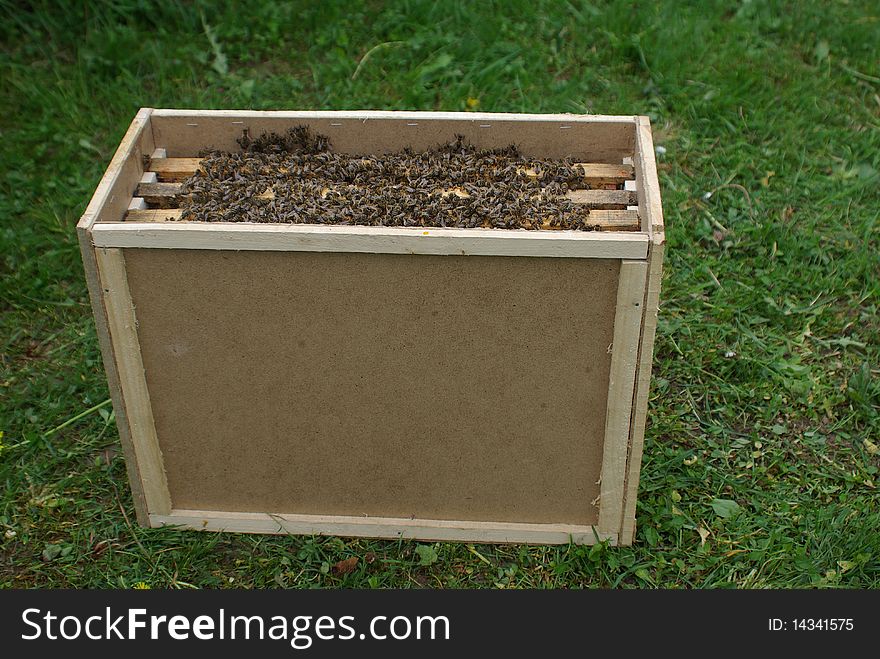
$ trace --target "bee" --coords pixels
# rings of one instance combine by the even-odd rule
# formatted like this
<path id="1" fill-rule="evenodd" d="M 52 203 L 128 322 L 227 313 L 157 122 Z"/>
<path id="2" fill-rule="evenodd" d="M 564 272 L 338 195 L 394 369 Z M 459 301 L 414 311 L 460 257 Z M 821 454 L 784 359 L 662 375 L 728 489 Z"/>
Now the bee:
<path id="1" fill-rule="evenodd" d="M 245 131 L 239 141 L 240 153 L 209 152 L 204 155 L 201 168 L 182 185 L 181 218 L 186 221 L 237 221 L 408 226 L 477 227 L 536 230 L 545 227 L 592 230 L 588 209 L 564 198 L 568 190 L 589 186 L 572 161 L 526 158 L 515 145 L 493 149 L 477 149 L 458 134 L 449 142 L 418 153 L 410 149 L 382 156 L 334 153 L 328 137 L 313 134 L 307 126 L 296 126 L 283 135 L 263 134 L 255 138 Z M 271 187 L 274 199 L 263 195 Z M 454 188 L 467 196 L 449 192 Z"/>

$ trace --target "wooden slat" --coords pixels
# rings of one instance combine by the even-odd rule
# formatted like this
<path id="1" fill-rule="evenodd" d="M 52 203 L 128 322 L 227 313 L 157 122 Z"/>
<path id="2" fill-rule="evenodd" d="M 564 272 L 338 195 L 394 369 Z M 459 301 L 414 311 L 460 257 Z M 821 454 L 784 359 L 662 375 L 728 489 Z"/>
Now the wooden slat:
<path id="1" fill-rule="evenodd" d="M 589 223 L 603 231 L 640 231 L 640 222 L 638 212 L 633 210 L 593 210 L 590 214 Z M 132 210 L 127 213 L 125 220 L 129 222 L 156 222 L 179 221 L 182 211 L 178 208 L 170 208 L 166 209 L 150 209 Z M 555 230 L 548 225 L 545 230 Z"/>
<path id="2" fill-rule="evenodd" d="M 591 210 L 589 214 L 588 224 L 600 231 L 640 231 L 640 225 L 638 212 L 633 210 L 603 210 Z M 559 227 L 550 226 L 549 220 L 545 220 L 543 226 L 543 230 L 559 230 Z"/>
<path id="3" fill-rule="evenodd" d="M 653 243 L 649 246 L 648 277 L 642 333 L 639 351 L 629 452 L 625 485 L 620 538 L 621 544 L 629 545 L 634 541 L 636 506 L 644 444 L 647 416 L 647 410 L 652 367 L 653 348 L 658 317 L 664 247 L 664 243 Z"/>
<path id="4" fill-rule="evenodd" d="M 95 320 L 96 332 L 107 377 L 110 396 L 112 400 L 121 445 L 132 494 L 133 502 L 138 522 L 145 527 L 150 523 L 139 466 L 135 457 L 129 421 L 119 381 L 104 303 L 103 288 L 98 271 L 96 252 L 92 243 L 91 229 L 94 224 L 110 220 L 116 221 L 122 216 L 130 201 L 129 196 L 142 172 L 143 155 L 151 152 L 154 147 L 151 123 L 152 109 L 144 108 L 139 111 L 122 140 L 112 160 L 77 226 L 77 231 L 88 289 Z"/>
<path id="5" fill-rule="evenodd" d="M 573 166 L 580 169 L 584 179 L 584 183 L 590 186 L 616 186 L 634 178 L 634 169 L 632 165 L 621 165 L 601 163 L 577 163 Z M 517 171 L 533 179 L 540 179 L 540 173 L 533 168 L 519 168 Z"/>
<path id="6" fill-rule="evenodd" d="M 589 183 L 602 184 L 620 183 L 634 178 L 634 169 L 632 165 L 617 165 L 601 163 L 579 163 L 575 166 L 581 168 L 584 177 Z"/>
<path id="7" fill-rule="evenodd" d="M 614 327 L 607 404 L 600 489 L 599 514 L 599 531 L 619 533 L 622 515 L 630 428 L 643 308 L 645 295 L 646 261 L 625 261 L 621 262 Z"/>
<path id="8" fill-rule="evenodd" d="M 131 222 L 155 222 L 176 221 L 180 220 L 182 211 L 178 208 L 171 208 L 169 209 L 154 209 L 132 210 L 127 213 L 124 221 Z"/>
<path id="9" fill-rule="evenodd" d="M 135 195 L 144 199 L 147 203 L 159 205 L 161 207 L 173 207 L 178 206 L 183 196 L 182 184 L 171 182 L 157 182 L 155 183 L 139 183 L 136 190 Z"/>
<path id="10" fill-rule="evenodd" d="M 156 173 L 160 181 L 184 181 L 195 173 L 200 168 L 201 158 L 151 158 L 148 170 Z"/>
<path id="11" fill-rule="evenodd" d="M 589 218 L 589 224 L 597 226 L 603 231 L 640 231 L 640 222 L 638 211 L 632 210 L 591 210 Z"/>
<path id="12" fill-rule="evenodd" d="M 575 203 L 588 205 L 591 208 L 624 209 L 629 205 L 637 205 L 637 195 L 635 191 L 625 190 L 607 190 L 593 189 L 591 190 L 572 190 L 566 196 Z"/>
<path id="13" fill-rule="evenodd" d="M 636 147 L 634 160 L 638 182 L 639 207 L 643 231 L 650 235 L 648 266 L 649 270 L 634 405 L 633 419 L 631 432 L 624 505 L 620 535 L 621 544 L 629 545 L 633 542 L 636 529 L 636 517 L 637 497 L 646 428 L 653 350 L 658 314 L 665 241 L 663 213 L 658 182 L 654 148 L 649 119 L 643 116 L 638 118 L 636 130 Z"/>
<path id="14" fill-rule="evenodd" d="M 587 184 L 597 185 L 618 184 L 634 179 L 634 165 L 598 163 L 577 163 L 573 166 L 580 169 Z M 151 159 L 149 170 L 156 173 L 162 181 L 182 181 L 191 176 L 201 167 L 201 158 L 173 158 L 161 157 Z M 538 172 L 531 168 L 521 168 L 521 172 L 532 178 L 539 178 Z"/>
<path id="15" fill-rule="evenodd" d="M 574 190 L 567 193 L 567 198 L 576 203 L 598 208 L 611 205 L 618 206 L 634 205 L 638 203 L 636 190 L 608 190 L 596 189 L 594 190 Z M 149 204 L 156 204 L 162 207 L 177 207 L 184 196 L 182 183 L 176 182 L 159 182 L 157 183 L 139 183 L 135 195 L 144 198 Z M 458 188 L 440 190 L 430 194 L 454 194 L 461 197 L 469 197 L 468 193 Z M 339 183 L 339 187 L 354 187 Z M 337 187 L 333 185 L 328 190 Z"/>
<path id="16" fill-rule="evenodd" d="M 617 541 L 617 534 L 598 531 L 589 526 L 506 522 L 460 521 L 425 519 L 258 513 L 188 510 L 175 510 L 163 515 L 150 515 L 151 526 L 176 526 L 197 530 L 284 534 L 331 535 L 356 537 L 497 543 L 564 544 L 593 544 L 597 541 L 607 540 L 613 546 Z"/>
<path id="17" fill-rule="evenodd" d="M 107 315 L 109 336 L 112 343 L 122 396 L 129 423 L 131 438 L 143 488 L 147 512 L 153 514 L 168 514 L 171 510 L 171 503 L 161 451 L 159 447 L 140 348 L 137 330 L 137 321 L 128 283 L 122 249 L 97 249 L 95 252 Z"/>
<path id="18" fill-rule="evenodd" d="M 646 259 L 648 237 L 640 232 L 530 231 L 483 229 L 304 225 L 290 224 L 171 222 L 161 223 L 119 222 L 102 224 L 93 229 L 93 240 L 96 247 L 285 251 L 341 252 L 368 253 L 554 257 L 620 259 Z"/>

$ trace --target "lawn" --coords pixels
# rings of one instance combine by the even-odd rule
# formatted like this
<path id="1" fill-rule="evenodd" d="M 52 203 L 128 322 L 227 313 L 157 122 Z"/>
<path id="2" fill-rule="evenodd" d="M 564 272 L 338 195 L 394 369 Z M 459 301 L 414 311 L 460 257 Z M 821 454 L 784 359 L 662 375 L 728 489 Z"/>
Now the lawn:
<path id="1" fill-rule="evenodd" d="M 104 3 L 38 3 L 31 9 L 0 0 L 0 231 L 2 315 L 0 319 L 0 585 L 7 587 L 192 587 L 695 588 L 880 587 L 880 298 L 880 7 L 872 0 L 789 2 L 401 2 L 198 3 L 116 0 Z M 139 106 L 278 109 L 393 109 L 648 114 L 654 123 L 668 242 L 635 546 L 628 548 L 503 546 L 216 534 L 137 528 L 88 302 L 74 227 L 132 116 Z"/>

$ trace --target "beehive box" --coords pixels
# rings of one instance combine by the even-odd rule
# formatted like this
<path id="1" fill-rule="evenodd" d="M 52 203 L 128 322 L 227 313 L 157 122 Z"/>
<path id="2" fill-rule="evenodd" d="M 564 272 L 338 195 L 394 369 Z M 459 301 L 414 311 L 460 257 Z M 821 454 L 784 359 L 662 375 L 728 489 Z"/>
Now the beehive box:
<path id="1" fill-rule="evenodd" d="M 78 225 L 83 260 L 138 520 L 144 526 L 180 525 L 191 529 L 493 542 L 628 544 L 632 543 L 664 245 L 664 231 L 650 126 L 646 117 L 349 111 L 327 112 L 142 110 L 136 116 Z M 182 180 L 198 167 L 198 154 L 206 148 L 234 151 L 242 134 L 281 133 L 298 125 L 329 136 L 334 151 L 363 155 L 427 149 L 460 135 L 481 149 L 516 144 L 526 157 L 567 158 L 583 164 L 585 184 L 579 201 L 590 204 L 599 231 L 425 228 L 168 221 L 160 184 Z"/>

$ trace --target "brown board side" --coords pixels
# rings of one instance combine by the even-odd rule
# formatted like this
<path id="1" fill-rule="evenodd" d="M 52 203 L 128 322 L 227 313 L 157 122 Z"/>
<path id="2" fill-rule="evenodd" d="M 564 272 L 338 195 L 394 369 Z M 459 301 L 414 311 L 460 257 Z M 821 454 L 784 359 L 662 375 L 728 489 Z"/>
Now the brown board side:
<path id="1" fill-rule="evenodd" d="M 606 405 L 620 260 L 589 259 L 124 249 L 127 276 L 138 319 L 138 333 L 156 427 L 174 509 L 592 525 L 596 522 Z"/>
<path id="2" fill-rule="evenodd" d="M 459 135 L 478 148 L 497 148 L 515 144 L 527 157 L 572 158 L 577 161 L 621 164 L 623 158 L 633 157 L 636 125 L 634 119 L 590 122 L 573 120 L 522 121 L 512 117 L 474 119 L 463 113 L 458 119 L 431 118 L 431 113 L 414 113 L 407 117 L 375 117 L 367 119 L 352 116 L 314 117 L 305 112 L 302 116 L 254 115 L 249 113 L 193 116 L 167 116 L 160 112 L 153 120 L 155 145 L 166 149 L 168 157 L 194 157 L 204 149 L 239 150 L 237 140 L 246 129 L 252 138 L 266 132 L 281 133 L 297 125 L 307 126 L 317 133 L 329 136 L 334 151 L 356 154 L 382 154 L 410 147 L 419 152 L 453 140 Z"/>

